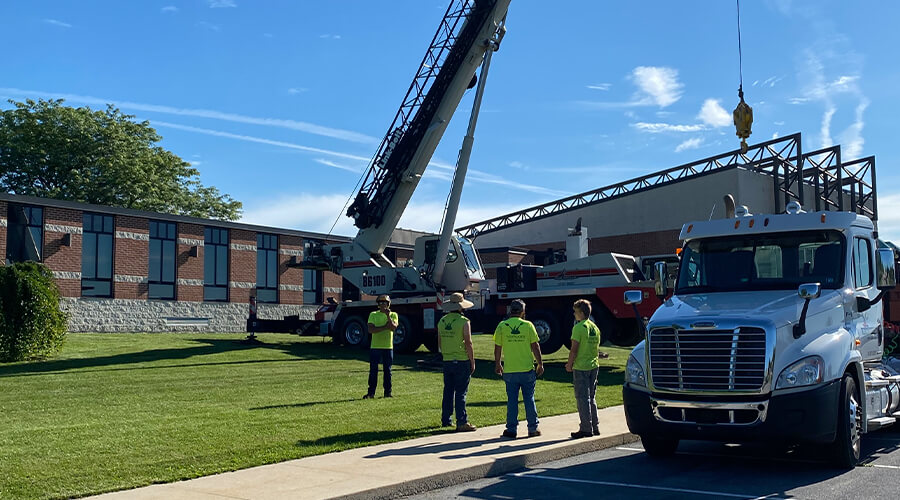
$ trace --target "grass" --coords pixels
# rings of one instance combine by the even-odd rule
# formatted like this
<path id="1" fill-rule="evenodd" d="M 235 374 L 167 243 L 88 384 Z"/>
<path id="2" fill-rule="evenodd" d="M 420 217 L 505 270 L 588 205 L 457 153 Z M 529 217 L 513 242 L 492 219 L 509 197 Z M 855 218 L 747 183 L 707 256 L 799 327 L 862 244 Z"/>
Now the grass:
<path id="1" fill-rule="evenodd" d="M 367 352 L 336 347 L 319 339 L 280 334 L 261 334 L 262 345 L 243 345 L 241 335 L 207 334 L 70 334 L 60 358 L 42 362 L 0 364 L 0 498 L 55 498 L 79 496 L 189 478 L 363 446 L 439 433 L 442 374 L 415 369 L 425 352 L 394 357 L 394 398 L 361 401 L 367 385 Z M 474 337 L 478 367 L 469 388 L 468 407 L 471 422 L 481 426 L 502 423 L 506 416 L 504 383 L 493 373 L 491 337 L 480 335 Z M 575 412 L 570 375 L 563 370 L 568 351 L 564 348 L 545 359 L 546 372 L 535 391 L 540 416 Z M 610 357 L 602 361 L 596 398 L 600 407 L 621 404 L 621 386 L 628 349 L 604 346 Z"/>

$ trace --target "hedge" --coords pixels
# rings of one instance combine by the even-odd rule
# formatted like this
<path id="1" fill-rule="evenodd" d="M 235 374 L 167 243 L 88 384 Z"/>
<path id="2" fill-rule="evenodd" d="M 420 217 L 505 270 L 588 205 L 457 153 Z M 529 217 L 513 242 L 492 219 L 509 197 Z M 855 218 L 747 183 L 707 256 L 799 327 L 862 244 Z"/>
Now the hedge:
<path id="1" fill-rule="evenodd" d="M 5 266 L 0 266 L 0 362 L 43 359 L 57 354 L 62 347 L 67 330 L 67 314 L 60 309 L 60 295 L 50 270 L 44 265 L 32 261 Z"/>

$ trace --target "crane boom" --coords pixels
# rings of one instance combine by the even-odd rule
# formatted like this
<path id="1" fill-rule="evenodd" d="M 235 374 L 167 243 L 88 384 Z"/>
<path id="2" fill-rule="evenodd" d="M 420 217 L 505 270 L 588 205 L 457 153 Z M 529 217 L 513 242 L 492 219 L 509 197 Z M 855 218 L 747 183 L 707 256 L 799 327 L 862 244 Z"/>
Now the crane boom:
<path id="1" fill-rule="evenodd" d="M 371 256 L 380 255 L 384 250 L 465 91 L 470 88 L 477 68 L 481 64 L 486 51 L 491 47 L 489 40 L 495 35 L 508 8 L 509 0 L 454 0 L 448 9 L 399 110 L 368 169 L 361 187 L 347 211 L 359 230 L 354 242 Z"/>

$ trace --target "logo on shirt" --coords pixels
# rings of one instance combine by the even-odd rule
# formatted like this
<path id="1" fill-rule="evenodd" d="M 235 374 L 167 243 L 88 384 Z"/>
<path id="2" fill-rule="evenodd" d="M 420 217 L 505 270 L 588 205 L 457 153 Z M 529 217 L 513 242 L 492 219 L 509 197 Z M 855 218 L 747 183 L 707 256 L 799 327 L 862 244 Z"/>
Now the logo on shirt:
<path id="1" fill-rule="evenodd" d="M 518 325 L 514 327 L 513 327 L 507 324 L 510 328 L 510 334 L 513 335 L 518 335 L 520 334 L 519 327 L 522 325 Z"/>
<path id="2" fill-rule="evenodd" d="M 597 328 L 593 327 L 591 327 L 588 329 L 588 333 L 590 337 L 596 337 L 597 335 Z"/>

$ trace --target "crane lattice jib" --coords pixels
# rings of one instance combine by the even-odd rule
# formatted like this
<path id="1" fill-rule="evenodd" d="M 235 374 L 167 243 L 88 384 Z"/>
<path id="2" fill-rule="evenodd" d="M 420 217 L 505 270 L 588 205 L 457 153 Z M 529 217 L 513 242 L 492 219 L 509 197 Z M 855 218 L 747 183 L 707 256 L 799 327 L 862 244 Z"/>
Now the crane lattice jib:
<path id="1" fill-rule="evenodd" d="M 354 224 L 361 229 L 380 225 L 387 209 L 436 112 L 447 89 L 472 46 L 479 41 L 477 36 L 497 0 L 455 0 L 449 6 L 401 106 L 370 165 L 360 189 L 347 211 L 347 216 L 354 218 Z"/>

